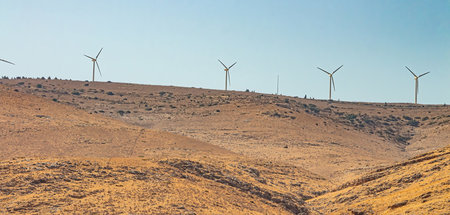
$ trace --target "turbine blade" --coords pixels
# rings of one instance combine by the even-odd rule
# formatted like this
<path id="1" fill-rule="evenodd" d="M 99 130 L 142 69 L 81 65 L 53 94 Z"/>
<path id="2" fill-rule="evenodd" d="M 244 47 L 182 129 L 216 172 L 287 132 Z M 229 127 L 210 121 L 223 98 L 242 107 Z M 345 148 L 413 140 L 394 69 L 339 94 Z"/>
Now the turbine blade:
<path id="1" fill-rule="evenodd" d="M 237 62 L 235 62 L 235 63 L 231 65 L 228 69 L 229 69 L 234 66 Z"/>
<path id="2" fill-rule="evenodd" d="M 219 62 L 227 69 L 228 69 L 223 62 L 218 59 Z"/>
<path id="3" fill-rule="evenodd" d="M 15 65 L 15 64 L 9 61 L 2 59 L 0 59 L 0 61 L 2 61 L 10 64 Z"/>
<path id="4" fill-rule="evenodd" d="M 102 73 L 101 73 L 99 65 L 97 61 L 95 61 L 97 67 L 100 75 L 102 78 Z"/>
<path id="5" fill-rule="evenodd" d="M 328 74 L 328 75 L 332 75 L 330 73 L 319 67 L 316 68 Z"/>
<path id="6" fill-rule="evenodd" d="M 91 59 L 91 60 L 95 60 L 95 59 L 87 55 L 83 55 L 85 56 Z"/>
<path id="7" fill-rule="evenodd" d="M 417 77 L 415 73 L 411 72 L 413 71 L 411 70 L 406 66 L 405 67 L 415 76 L 413 77 Z"/>
<path id="8" fill-rule="evenodd" d="M 331 73 L 333 74 L 337 72 L 342 66 L 343 68 L 343 65 L 342 65 L 333 72 Z"/>
<path id="9" fill-rule="evenodd" d="M 335 85 L 333 76 L 330 76 L 331 78 L 334 91 L 335 91 Z"/>
<path id="10" fill-rule="evenodd" d="M 101 48 L 101 49 L 97 55 L 95 59 L 97 59 L 102 51 L 103 48 Z"/>
<path id="11" fill-rule="evenodd" d="M 229 86 L 231 86 L 231 82 L 230 73 L 229 71 L 227 72 L 228 76 L 228 82 Z"/>
<path id="12" fill-rule="evenodd" d="M 431 72 L 427 72 L 418 76 L 419 78 Z"/>

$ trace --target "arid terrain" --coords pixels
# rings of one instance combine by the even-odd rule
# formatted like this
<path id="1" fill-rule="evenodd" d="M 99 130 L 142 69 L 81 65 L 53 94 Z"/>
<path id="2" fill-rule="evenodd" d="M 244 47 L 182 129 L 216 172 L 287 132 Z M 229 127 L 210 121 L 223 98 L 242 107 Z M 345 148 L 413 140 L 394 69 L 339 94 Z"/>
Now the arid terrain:
<path id="1" fill-rule="evenodd" d="M 78 213 L 201 214 L 398 214 L 445 214 L 450 212 L 450 171 L 449 167 L 450 123 L 450 107 L 443 105 L 423 105 L 324 101 L 255 93 L 134 84 L 21 78 L 0 80 L 0 148 L 0 213 Z"/>

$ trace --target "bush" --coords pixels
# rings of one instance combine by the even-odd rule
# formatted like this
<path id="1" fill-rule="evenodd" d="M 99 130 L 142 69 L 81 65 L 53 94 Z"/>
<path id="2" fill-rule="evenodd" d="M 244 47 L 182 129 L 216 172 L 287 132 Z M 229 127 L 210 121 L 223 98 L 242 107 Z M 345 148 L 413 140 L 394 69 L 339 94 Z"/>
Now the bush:
<path id="1" fill-rule="evenodd" d="M 319 107 L 318 109 L 317 106 L 313 104 L 309 104 L 309 108 L 312 112 L 317 113 L 321 112 L 320 111 Z"/>
<path id="2" fill-rule="evenodd" d="M 408 121 L 407 124 L 408 125 L 416 127 L 418 127 L 420 123 L 418 121 L 414 120 L 413 121 L 412 119 Z"/>
<path id="3" fill-rule="evenodd" d="M 356 119 L 357 116 L 354 114 L 346 114 L 345 119 L 352 121 L 352 120 Z"/>
<path id="4" fill-rule="evenodd" d="M 70 94 L 74 95 L 80 95 L 80 92 L 75 91 Z"/>
<path id="5" fill-rule="evenodd" d="M 37 84 L 36 87 L 39 88 L 43 88 L 42 84 Z"/>
<path id="6" fill-rule="evenodd" d="M 406 120 L 412 120 L 412 118 L 408 116 L 404 116 L 402 117 Z"/>
<path id="7" fill-rule="evenodd" d="M 105 94 L 109 95 L 114 95 L 114 93 L 110 91 Z"/>

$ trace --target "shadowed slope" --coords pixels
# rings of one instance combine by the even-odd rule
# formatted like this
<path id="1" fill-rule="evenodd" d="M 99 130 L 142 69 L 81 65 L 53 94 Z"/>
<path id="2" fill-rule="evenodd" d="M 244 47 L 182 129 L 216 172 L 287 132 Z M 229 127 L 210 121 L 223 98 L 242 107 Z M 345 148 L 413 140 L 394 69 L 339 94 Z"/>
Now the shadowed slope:
<path id="1" fill-rule="evenodd" d="M 386 168 L 380 169 L 355 180 L 340 186 L 337 190 L 318 197 L 309 201 L 309 203 L 316 211 L 326 214 L 445 214 L 450 212 L 449 204 L 450 194 L 450 146 L 415 157 L 409 160 Z"/>

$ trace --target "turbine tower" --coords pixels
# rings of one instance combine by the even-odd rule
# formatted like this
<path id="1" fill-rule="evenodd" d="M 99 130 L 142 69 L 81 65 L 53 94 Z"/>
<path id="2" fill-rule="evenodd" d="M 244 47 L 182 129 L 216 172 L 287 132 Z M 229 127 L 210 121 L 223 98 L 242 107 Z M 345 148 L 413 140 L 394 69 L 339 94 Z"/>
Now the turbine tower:
<path id="1" fill-rule="evenodd" d="M 229 70 L 232 68 L 230 67 L 232 67 L 238 62 L 236 62 L 230 66 L 229 67 L 225 66 L 225 65 L 222 61 L 218 60 L 224 67 L 225 68 L 224 71 L 226 72 L 225 79 L 225 91 L 227 91 L 227 84 L 231 85 L 230 76 Z M 228 83 L 227 81 L 228 79 Z"/>
<path id="2" fill-rule="evenodd" d="M 275 94 L 279 95 L 279 75 L 277 75 L 277 93 Z"/>
<path id="3" fill-rule="evenodd" d="M 330 80 L 329 93 L 329 100 L 333 100 L 331 98 L 331 87 L 333 84 L 333 88 L 335 91 L 335 85 L 333 75 L 342 67 L 344 66 L 342 64 L 340 67 L 335 70 L 331 73 L 330 73 L 323 69 L 319 67 L 316 67 L 320 70 L 324 72 L 329 75 Z"/>
<path id="4" fill-rule="evenodd" d="M 9 61 L 2 59 L 0 59 L 0 61 L 2 61 L 10 64 L 15 65 L 15 64 Z"/>
<path id="5" fill-rule="evenodd" d="M 418 79 L 423 76 L 429 73 L 431 72 L 427 72 L 422 74 L 418 76 L 414 73 L 413 73 L 411 69 L 410 69 L 406 66 L 405 66 L 414 77 L 415 81 L 415 104 L 417 104 L 417 99 L 419 83 Z"/>
<path id="6" fill-rule="evenodd" d="M 87 55 L 83 55 L 91 59 L 93 63 L 93 69 L 92 78 L 92 82 L 96 81 L 95 80 L 95 67 L 97 66 L 100 76 L 102 76 L 97 60 L 99 56 L 102 51 L 103 48 L 100 49 L 102 50 L 100 50 L 95 58 L 94 58 Z"/>

